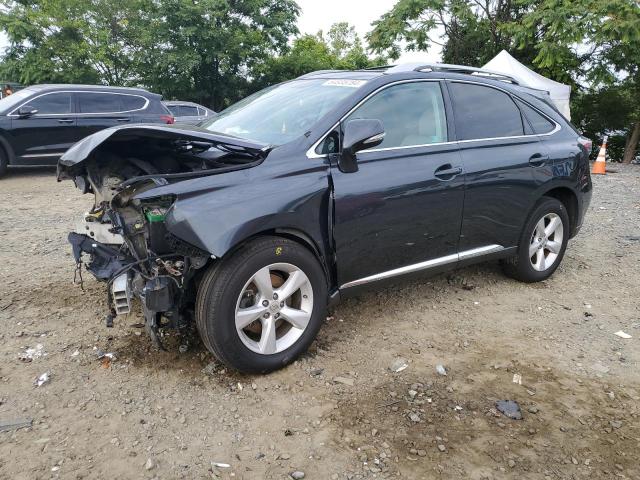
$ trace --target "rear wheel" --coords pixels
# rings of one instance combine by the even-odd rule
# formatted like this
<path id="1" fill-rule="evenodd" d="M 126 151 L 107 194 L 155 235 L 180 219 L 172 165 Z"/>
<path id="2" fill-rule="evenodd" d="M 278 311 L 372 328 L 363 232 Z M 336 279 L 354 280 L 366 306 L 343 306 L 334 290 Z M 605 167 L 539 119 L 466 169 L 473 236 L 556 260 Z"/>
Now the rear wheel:
<path id="1" fill-rule="evenodd" d="M 570 224 L 568 214 L 563 204 L 555 198 L 543 197 L 534 209 L 529 218 L 520 239 L 518 252 L 517 256 L 503 261 L 503 269 L 507 275 L 524 282 L 535 282 L 544 280 L 550 277 L 559 265 L 564 255 L 568 241 Z"/>
<path id="2" fill-rule="evenodd" d="M 197 297 L 196 322 L 204 343 L 213 354 L 227 365 L 244 372 L 268 372 L 285 366 L 306 350 L 316 336 L 325 315 L 327 298 L 326 281 L 323 270 L 313 254 L 306 248 L 292 241 L 276 237 L 263 237 L 247 244 L 207 272 L 199 288 Z"/>

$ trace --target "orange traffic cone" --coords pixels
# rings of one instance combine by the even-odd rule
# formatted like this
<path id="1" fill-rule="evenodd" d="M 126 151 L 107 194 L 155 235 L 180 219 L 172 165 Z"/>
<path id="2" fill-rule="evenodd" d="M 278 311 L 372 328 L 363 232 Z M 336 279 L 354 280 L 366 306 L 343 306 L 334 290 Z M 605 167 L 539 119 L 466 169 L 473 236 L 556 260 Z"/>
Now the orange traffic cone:
<path id="1" fill-rule="evenodd" d="M 606 174 L 606 149 L 608 136 L 605 136 L 597 158 L 593 166 L 591 174 Z"/>

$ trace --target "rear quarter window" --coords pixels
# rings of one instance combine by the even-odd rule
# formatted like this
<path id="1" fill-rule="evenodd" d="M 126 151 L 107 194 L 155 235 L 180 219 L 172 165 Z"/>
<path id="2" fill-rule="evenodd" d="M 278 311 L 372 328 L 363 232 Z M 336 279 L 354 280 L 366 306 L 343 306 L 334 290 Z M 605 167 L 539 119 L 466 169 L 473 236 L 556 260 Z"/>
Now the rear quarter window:
<path id="1" fill-rule="evenodd" d="M 468 140 L 517 136 L 524 135 L 524 127 L 520 110 L 510 96 L 506 93 L 491 87 L 474 84 L 451 82 L 450 87 L 455 119 L 456 131 L 459 140 Z"/>
<path id="2" fill-rule="evenodd" d="M 516 101 L 522 112 L 526 120 L 527 120 L 535 134 L 544 134 L 553 131 L 556 124 L 548 119 L 536 110 L 520 100 L 516 100 Z"/>
<path id="3" fill-rule="evenodd" d="M 146 103 L 146 99 L 140 96 L 130 95 L 122 95 L 123 109 L 126 111 L 139 110 L 145 107 Z"/>

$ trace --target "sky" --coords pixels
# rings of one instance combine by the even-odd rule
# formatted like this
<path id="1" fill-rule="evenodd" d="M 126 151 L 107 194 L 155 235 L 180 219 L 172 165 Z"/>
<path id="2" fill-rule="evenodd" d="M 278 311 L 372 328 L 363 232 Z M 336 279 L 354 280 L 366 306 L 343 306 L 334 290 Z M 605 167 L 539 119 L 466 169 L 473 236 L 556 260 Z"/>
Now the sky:
<path id="1" fill-rule="evenodd" d="M 315 34 L 320 30 L 327 31 L 333 23 L 345 21 L 354 26 L 361 38 L 372 29 L 371 23 L 379 18 L 393 7 L 398 0 L 296 0 L 301 9 L 301 13 L 298 24 L 299 29 L 301 33 Z M 424 61 L 427 63 L 440 61 L 440 48 L 435 45 L 429 52 L 404 52 L 397 63 Z"/>

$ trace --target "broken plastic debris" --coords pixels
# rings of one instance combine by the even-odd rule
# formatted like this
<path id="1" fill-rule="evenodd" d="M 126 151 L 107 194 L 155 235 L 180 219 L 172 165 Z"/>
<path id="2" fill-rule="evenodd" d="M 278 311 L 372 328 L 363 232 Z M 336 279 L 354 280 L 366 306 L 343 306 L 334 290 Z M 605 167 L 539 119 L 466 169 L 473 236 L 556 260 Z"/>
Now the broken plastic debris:
<path id="1" fill-rule="evenodd" d="M 23 428 L 31 427 L 33 420 L 31 419 L 18 419 L 14 420 L 8 420 L 6 421 L 0 420 L 0 432 L 16 430 Z"/>
<path id="2" fill-rule="evenodd" d="M 34 358 L 38 358 L 47 355 L 44 349 L 43 344 L 38 344 L 33 348 L 27 348 L 24 352 L 20 354 L 19 359 L 26 362 L 31 362 Z"/>
<path id="3" fill-rule="evenodd" d="M 393 364 L 389 367 L 391 371 L 396 373 L 400 372 L 404 370 L 408 367 L 408 363 L 406 359 L 402 358 L 398 358 L 392 363 Z"/>
<path id="4" fill-rule="evenodd" d="M 436 371 L 439 375 L 446 376 L 447 376 L 447 372 L 444 366 L 440 364 L 439 364 L 437 365 L 436 366 Z"/>
<path id="5" fill-rule="evenodd" d="M 229 468 L 231 467 L 230 464 L 218 462 L 212 461 L 211 464 L 213 467 L 222 468 Z"/>
<path id="6" fill-rule="evenodd" d="M 614 335 L 624 339 L 630 339 L 633 337 L 621 330 L 614 333 Z"/>
<path id="7" fill-rule="evenodd" d="M 513 379 L 512 382 L 517 384 L 520 385 L 522 384 L 522 378 L 521 374 L 516 373 L 513 375 Z"/>
<path id="8" fill-rule="evenodd" d="M 76 349 L 70 356 L 73 358 L 78 357 L 80 353 L 79 350 Z"/>
<path id="9" fill-rule="evenodd" d="M 46 372 L 37 377 L 34 383 L 37 387 L 39 387 L 50 381 L 50 372 Z"/>
<path id="10" fill-rule="evenodd" d="M 101 359 L 108 358 L 111 360 L 115 360 L 116 358 L 116 354 L 113 352 L 104 352 L 98 349 L 96 353 L 99 360 Z"/>
<path id="11" fill-rule="evenodd" d="M 516 420 L 523 420 L 522 412 L 518 403 L 514 401 L 510 400 L 501 400 L 496 402 L 496 408 L 502 413 L 509 418 Z"/>

